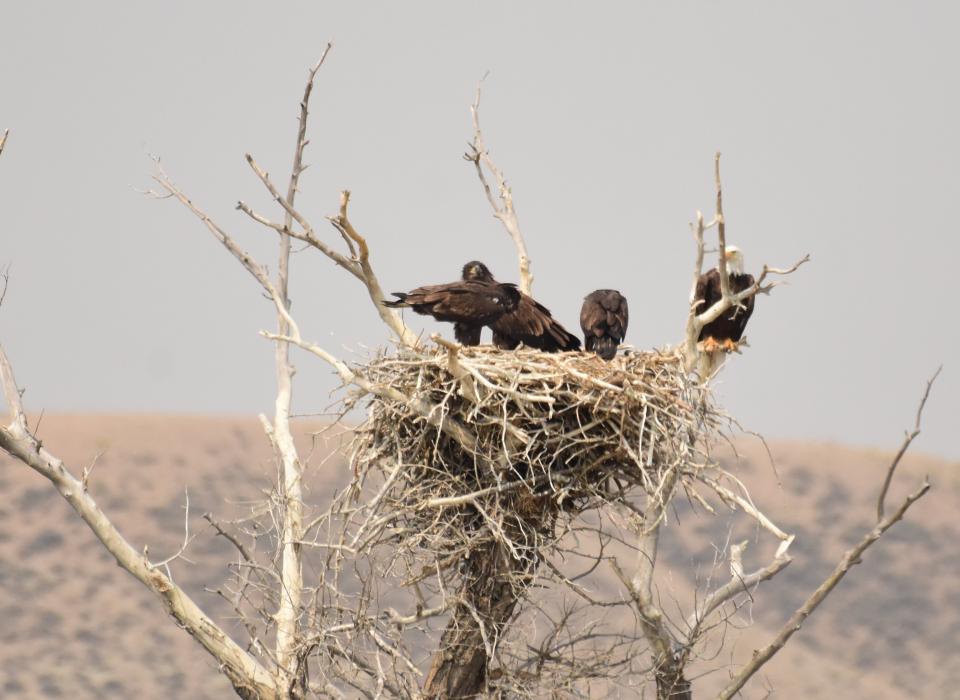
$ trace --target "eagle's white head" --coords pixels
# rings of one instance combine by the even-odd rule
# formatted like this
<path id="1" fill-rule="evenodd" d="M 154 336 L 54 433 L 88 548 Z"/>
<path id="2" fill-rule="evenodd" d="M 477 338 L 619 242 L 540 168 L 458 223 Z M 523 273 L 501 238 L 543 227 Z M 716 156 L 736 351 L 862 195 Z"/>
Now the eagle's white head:
<path id="1" fill-rule="evenodd" d="M 725 246 L 725 256 L 728 274 L 744 274 L 744 261 L 742 252 L 737 246 L 731 245 Z"/>

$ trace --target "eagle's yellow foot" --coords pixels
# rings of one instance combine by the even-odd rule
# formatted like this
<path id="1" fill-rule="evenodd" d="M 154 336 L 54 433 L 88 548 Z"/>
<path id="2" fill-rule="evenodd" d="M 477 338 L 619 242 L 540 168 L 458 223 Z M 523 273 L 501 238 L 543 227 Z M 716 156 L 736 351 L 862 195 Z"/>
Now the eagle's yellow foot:
<path id="1" fill-rule="evenodd" d="M 712 353 L 717 351 L 720 347 L 720 346 L 715 338 L 710 336 L 702 341 L 701 347 L 701 351 L 707 353 Z"/>
<path id="2" fill-rule="evenodd" d="M 739 352 L 739 344 L 731 339 L 728 338 L 723 341 L 722 347 L 724 351 L 728 353 L 735 352 Z"/>

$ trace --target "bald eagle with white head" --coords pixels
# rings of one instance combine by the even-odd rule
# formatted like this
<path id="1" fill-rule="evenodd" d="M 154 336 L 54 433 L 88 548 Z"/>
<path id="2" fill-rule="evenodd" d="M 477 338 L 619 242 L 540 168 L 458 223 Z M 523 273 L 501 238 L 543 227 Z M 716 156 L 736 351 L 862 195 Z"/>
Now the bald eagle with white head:
<path id="1" fill-rule="evenodd" d="M 698 339 L 698 348 L 715 361 L 711 363 L 711 369 L 718 367 L 722 358 L 721 353 L 737 352 L 748 321 L 754 310 L 755 296 L 750 296 L 738 306 L 734 306 L 723 313 L 716 319 L 704 325 Z M 702 314 L 722 299 L 720 270 L 718 266 L 701 275 L 697 283 L 692 302 L 695 306 L 695 313 Z M 725 257 L 731 293 L 737 294 L 751 287 L 755 282 L 754 276 L 744 272 L 744 260 L 742 251 L 736 246 L 725 246 Z"/>

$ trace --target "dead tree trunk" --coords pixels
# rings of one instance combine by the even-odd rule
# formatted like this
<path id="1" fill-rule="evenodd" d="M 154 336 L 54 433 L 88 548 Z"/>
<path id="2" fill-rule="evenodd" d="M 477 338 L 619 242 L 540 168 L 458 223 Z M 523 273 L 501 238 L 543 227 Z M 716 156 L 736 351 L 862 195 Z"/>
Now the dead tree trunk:
<path id="1" fill-rule="evenodd" d="M 657 700 L 692 700 L 691 682 L 684 677 L 684 662 L 681 656 L 672 656 L 659 662 L 655 671 L 657 694 Z"/>
<path id="2" fill-rule="evenodd" d="M 430 700 L 457 700 L 476 697 L 485 690 L 491 654 L 495 649 L 502 633 L 512 616 L 523 590 L 536 569 L 535 549 L 525 548 L 515 540 L 516 551 L 522 552 L 518 558 L 505 543 L 493 542 L 487 547 L 473 553 L 465 566 L 464 583 L 460 599 L 445 630 L 423 686 L 424 697 Z"/>

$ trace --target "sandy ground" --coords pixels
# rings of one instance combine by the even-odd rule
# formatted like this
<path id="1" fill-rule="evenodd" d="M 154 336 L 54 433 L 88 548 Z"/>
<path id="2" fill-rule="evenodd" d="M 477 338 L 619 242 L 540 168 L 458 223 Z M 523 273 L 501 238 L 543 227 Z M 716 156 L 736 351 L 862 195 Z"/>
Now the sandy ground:
<path id="1" fill-rule="evenodd" d="M 83 523 L 43 478 L 4 455 L 0 464 L 0 698 L 235 698 L 210 658 L 166 616 L 160 603 L 111 559 Z M 896 500 L 928 473 L 935 487 L 865 558 L 746 692 L 743 697 L 808 698 L 960 698 L 960 524 L 960 465 L 921 456 L 907 458 L 891 492 Z M 70 415 L 44 417 L 39 431 L 46 445 L 76 473 L 97 458 L 90 491 L 129 540 L 158 560 L 176 551 L 183 537 L 185 488 L 190 497 L 191 561 L 174 564 L 175 578 L 239 640 L 243 634 L 225 606 L 211 593 L 228 575 L 226 565 L 236 556 L 200 517 L 209 510 L 225 520 L 238 515 L 271 484 L 275 470 L 268 446 L 255 420 L 222 418 Z M 743 622 L 754 622 L 744 630 L 730 630 L 723 651 L 699 665 L 694 697 L 706 698 L 723 684 L 729 662 L 748 658 L 832 568 L 840 553 L 868 529 L 888 455 L 825 444 L 773 443 L 780 485 L 758 441 L 739 442 L 740 459 L 727 461 L 750 486 L 755 501 L 785 529 L 796 534 L 793 564 L 772 583 L 761 587 Z M 661 544 L 662 566 L 657 584 L 661 594 L 682 600 L 692 594 L 691 571 L 703 571 L 714 559 L 712 542 L 755 537 L 756 533 L 732 518 L 696 515 L 680 507 Z M 314 441 L 303 425 L 300 446 L 312 451 L 308 501 L 322 504 L 347 472 L 334 437 Z M 761 538 L 744 561 L 748 570 L 764 562 L 769 544 Z"/>

